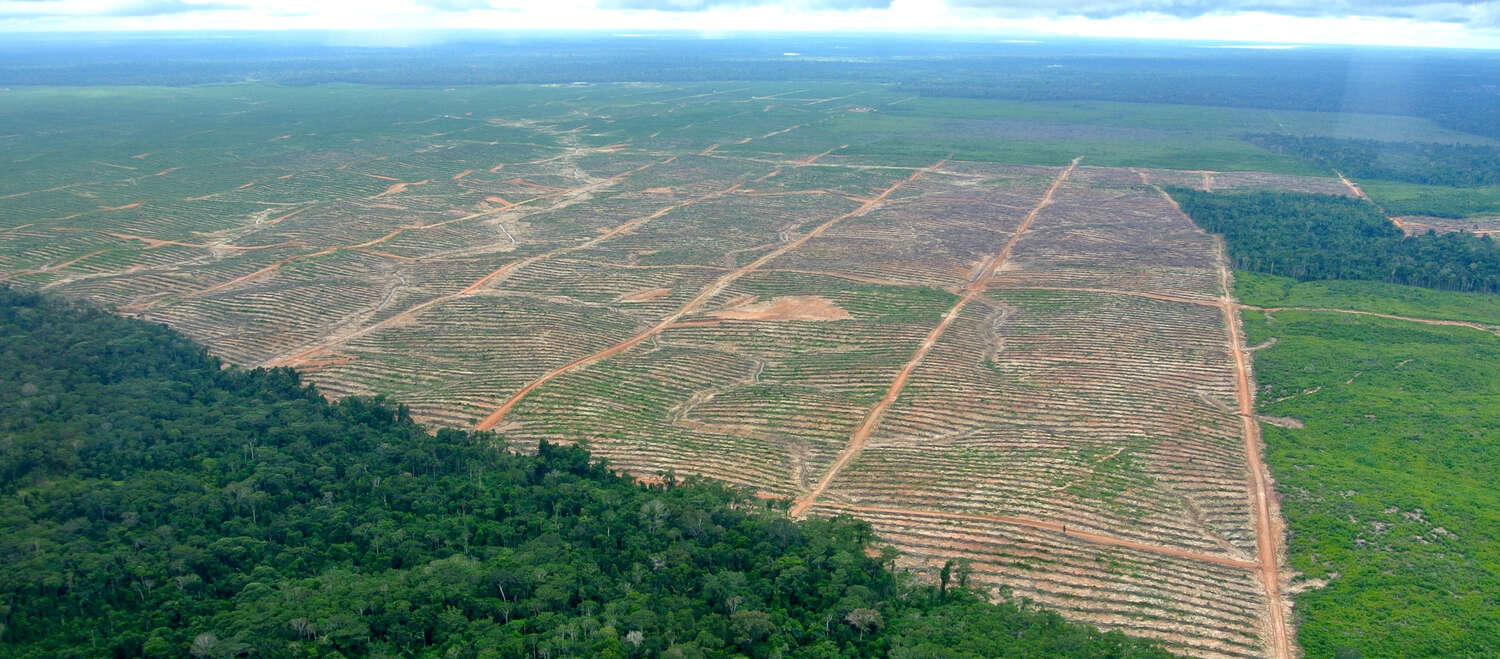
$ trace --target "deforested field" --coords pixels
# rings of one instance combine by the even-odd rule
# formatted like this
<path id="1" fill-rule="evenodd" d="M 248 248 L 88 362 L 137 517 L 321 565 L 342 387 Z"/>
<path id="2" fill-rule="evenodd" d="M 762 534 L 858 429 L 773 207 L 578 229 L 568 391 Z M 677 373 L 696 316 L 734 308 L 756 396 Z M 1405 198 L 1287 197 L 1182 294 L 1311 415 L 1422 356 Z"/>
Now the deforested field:
<path id="1" fill-rule="evenodd" d="M 1222 248 L 1181 213 L 1159 186 L 1346 193 L 1338 178 L 1196 168 L 1187 150 L 1181 170 L 1096 165 L 1091 151 L 997 162 L 974 153 L 908 152 L 883 129 L 924 122 L 922 102 L 875 85 L 824 82 L 373 89 L 355 86 L 10 91 L 4 102 L 30 122 L 11 121 L 0 188 L 0 276 L 13 285 L 81 298 L 181 330 L 238 366 L 294 366 L 329 396 L 386 394 L 436 425 L 493 430 L 513 446 L 582 441 L 616 468 L 650 479 L 668 472 L 716 477 L 788 501 L 790 514 L 862 517 L 901 553 L 900 566 L 934 576 L 947 560 L 970 562 L 973 581 L 1056 610 L 1069 618 L 1161 641 L 1173 651 L 1204 657 L 1289 656 L 1294 628 L 1281 561 L 1282 531 L 1253 416 L 1253 380 Z"/>

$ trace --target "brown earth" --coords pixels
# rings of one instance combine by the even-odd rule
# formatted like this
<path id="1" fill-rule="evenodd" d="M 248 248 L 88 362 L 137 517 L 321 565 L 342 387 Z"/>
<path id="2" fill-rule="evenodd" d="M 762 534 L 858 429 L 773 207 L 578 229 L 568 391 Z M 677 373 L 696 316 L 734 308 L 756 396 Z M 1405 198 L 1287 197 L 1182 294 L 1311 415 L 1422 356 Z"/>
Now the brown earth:
<path id="1" fill-rule="evenodd" d="M 1057 190 L 1078 165 L 1082 157 L 1076 159 L 1055 178 L 1041 200 L 1027 215 L 1014 234 L 976 281 L 967 286 L 964 294 L 927 336 L 912 357 L 897 374 L 884 397 L 873 406 L 851 436 L 849 441 L 815 486 L 795 502 L 788 513 L 795 517 L 802 516 L 815 503 L 844 467 L 862 452 L 885 410 L 889 408 L 899 396 L 911 374 L 956 318 L 965 305 L 983 292 L 987 283 L 1043 208 L 1050 203 Z M 881 198 L 887 196 L 891 190 L 881 193 Z"/>
<path id="2" fill-rule="evenodd" d="M 847 311 L 826 298 L 819 296 L 782 296 L 763 302 L 752 302 L 720 310 L 710 314 L 716 318 L 738 320 L 781 321 L 832 321 L 848 319 L 852 317 Z"/>
<path id="3" fill-rule="evenodd" d="M 666 288 L 655 288 L 628 293 L 620 297 L 619 301 L 625 303 L 645 302 L 657 299 L 670 293 L 670 289 Z"/>

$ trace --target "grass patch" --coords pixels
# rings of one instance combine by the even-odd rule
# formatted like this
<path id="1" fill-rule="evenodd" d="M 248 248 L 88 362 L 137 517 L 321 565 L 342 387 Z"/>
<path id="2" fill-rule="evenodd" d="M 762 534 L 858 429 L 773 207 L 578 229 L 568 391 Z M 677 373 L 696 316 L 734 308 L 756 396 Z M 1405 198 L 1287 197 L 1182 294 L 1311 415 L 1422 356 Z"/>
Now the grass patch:
<path id="1" fill-rule="evenodd" d="M 1466 321 L 1500 325 L 1500 295 L 1439 291 L 1413 286 L 1365 281 L 1314 281 L 1300 282 L 1291 278 L 1239 270 L 1235 276 L 1235 293 L 1243 304 L 1264 307 L 1304 307 L 1337 308 L 1433 319 Z"/>
<path id="2" fill-rule="evenodd" d="M 1452 218 L 1463 218 L 1500 213 L 1500 185 L 1472 187 L 1456 187 L 1373 180 L 1360 180 L 1359 184 L 1364 191 L 1389 214 L 1398 216 L 1419 215 Z"/>
<path id="3" fill-rule="evenodd" d="M 1267 459 L 1275 475 L 1289 529 L 1289 562 L 1306 578 L 1328 582 L 1296 596 L 1300 641 L 1309 656 L 1495 656 L 1500 650 L 1500 492 L 1492 487 L 1500 462 L 1500 339 L 1464 329 L 1314 312 L 1245 313 L 1251 340 L 1274 336 L 1278 342 L 1255 353 L 1259 413 L 1301 419 L 1307 427 L 1293 430 L 1264 425 Z M 1462 306 L 1467 300 L 1454 293 L 1426 292 L 1453 299 L 1430 301 L 1437 308 Z M 1325 289 L 1321 297 L 1343 308 L 1362 304 L 1360 297 L 1344 299 Z"/>

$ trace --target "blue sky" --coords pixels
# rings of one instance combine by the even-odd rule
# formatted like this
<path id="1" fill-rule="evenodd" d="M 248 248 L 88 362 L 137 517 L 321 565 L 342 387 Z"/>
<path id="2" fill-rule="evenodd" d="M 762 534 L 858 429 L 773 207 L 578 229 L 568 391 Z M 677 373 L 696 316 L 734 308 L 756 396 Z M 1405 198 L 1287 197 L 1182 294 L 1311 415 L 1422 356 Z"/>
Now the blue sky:
<path id="1" fill-rule="evenodd" d="M 1468 0 L 1403 2 L 1392 0 L 840 0 L 83 0 L 0 0 L 0 31 L 296 29 L 346 29 L 402 32 L 459 28 L 525 29 L 686 30 L 714 33 L 753 30 L 980 33 L 1021 38 L 1043 38 L 1056 35 L 1224 40 L 1268 44 L 1330 43 L 1481 48 L 1500 48 L 1500 0 Z"/>

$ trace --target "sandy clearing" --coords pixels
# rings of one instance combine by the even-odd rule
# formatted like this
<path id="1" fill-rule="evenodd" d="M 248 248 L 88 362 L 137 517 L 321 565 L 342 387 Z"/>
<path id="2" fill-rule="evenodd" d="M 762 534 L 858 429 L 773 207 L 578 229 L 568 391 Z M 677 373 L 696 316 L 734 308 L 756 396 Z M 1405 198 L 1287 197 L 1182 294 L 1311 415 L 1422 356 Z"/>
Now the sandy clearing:
<path id="1" fill-rule="evenodd" d="M 747 302 L 714 312 L 710 315 L 715 318 L 737 320 L 768 321 L 835 321 L 853 318 L 847 311 L 826 298 L 819 296 L 784 296 L 761 302 Z"/>
<path id="2" fill-rule="evenodd" d="M 472 169 L 467 169 L 453 176 L 450 180 L 460 180 L 468 176 L 475 171 Z"/>
<path id="3" fill-rule="evenodd" d="M 977 279 L 965 287 L 965 293 L 925 338 L 909 360 L 897 373 L 885 395 L 872 406 L 841 452 L 812 489 L 795 501 L 789 512 L 789 516 L 800 517 L 818 500 L 845 466 L 861 453 L 886 410 L 896 401 L 912 373 L 958 316 L 964 306 L 984 291 L 986 285 L 1020 239 L 1029 228 L 1044 207 L 1050 204 L 1057 190 L 1082 160 L 1081 155 L 1059 173 L 1036 206 L 1028 213 L 1011 238 L 990 262 Z"/>
<path id="4" fill-rule="evenodd" d="M 505 167 L 505 163 L 501 163 L 491 167 L 488 171 L 491 173 L 497 173 Z"/>
<path id="5" fill-rule="evenodd" d="M 243 190 L 251 187 L 257 184 L 260 180 L 253 180 L 235 188 L 235 190 Z"/>
<path id="6" fill-rule="evenodd" d="M 138 201 L 118 206 L 100 206 L 97 210 L 104 211 L 119 211 L 132 209 L 140 207 L 145 202 L 141 201 Z"/>
<path id="7" fill-rule="evenodd" d="M 617 301 L 624 303 L 634 303 L 645 302 L 657 299 L 670 293 L 670 288 L 656 288 L 636 291 L 622 295 Z"/>
<path id="8" fill-rule="evenodd" d="M 485 196 L 485 201 L 502 205 L 504 207 L 508 208 L 514 205 L 513 203 L 497 195 Z"/>
<path id="9" fill-rule="evenodd" d="M 370 199 L 376 199 L 391 195 L 398 194 L 405 191 L 409 188 L 426 184 L 430 182 L 430 179 L 423 179 L 425 180 L 414 182 L 402 182 L 393 184 L 382 192 L 367 198 Z"/>
<path id="10" fill-rule="evenodd" d="M 259 224 L 262 225 L 273 225 L 301 213 L 315 206 L 310 205 L 292 211 L 277 217 L 269 219 Z"/>
<path id="11" fill-rule="evenodd" d="M 160 177 L 164 176 L 174 171 L 182 169 L 181 167 L 170 167 L 162 170 L 153 174 L 153 176 Z"/>
<path id="12" fill-rule="evenodd" d="M 719 148 L 720 144 L 713 144 L 699 152 L 699 156 L 705 156 L 710 154 Z"/>
<path id="13" fill-rule="evenodd" d="M 491 430 L 523 399 L 534 390 L 547 382 L 573 370 L 613 356 L 645 341 L 678 322 L 682 318 L 697 311 L 700 307 L 742 276 L 759 268 L 766 263 L 796 248 L 846 219 L 866 214 L 877 207 L 884 199 L 907 183 L 915 180 L 922 174 L 937 168 L 946 162 L 946 158 L 931 167 L 914 171 L 907 178 L 897 181 L 867 203 L 849 212 L 822 223 L 798 239 L 791 241 L 745 265 L 722 276 L 675 312 L 665 317 L 655 325 L 622 342 L 593 354 L 578 358 L 551 371 L 525 385 L 475 426 L 477 430 Z M 737 184 L 724 192 L 732 192 L 742 184 Z"/>
<path id="14" fill-rule="evenodd" d="M 137 154 L 130 156 L 130 158 L 135 159 L 144 159 L 152 154 L 149 152 Z"/>
<path id="15" fill-rule="evenodd" d="M 399 178 L 387 176 L 373 174 L 367 173 L 362 173 L 363 176 L 380 180 L 395 182 L 399 182 L 401 180 Z"/>
<path id="16" fill-rule="evenodd" d="M 652 188 L 648 188 L 642 191 L 648 194 L 672 194 L 672 188 L 668 187 L 654 187 Z"/>

